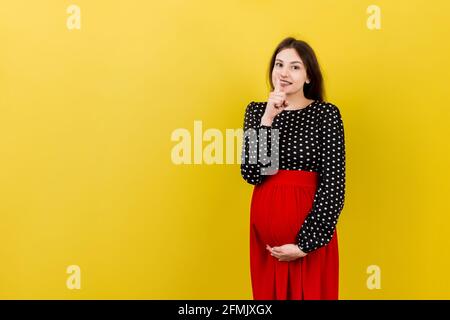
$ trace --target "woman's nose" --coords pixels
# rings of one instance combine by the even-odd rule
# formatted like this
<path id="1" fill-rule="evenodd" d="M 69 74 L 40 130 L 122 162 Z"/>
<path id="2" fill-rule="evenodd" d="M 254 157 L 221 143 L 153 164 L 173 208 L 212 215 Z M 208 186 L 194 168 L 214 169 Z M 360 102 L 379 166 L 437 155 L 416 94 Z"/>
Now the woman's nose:
<path id="1" fill-rule="evenodd" d="M 286 77 L 287 75 L 287 70 L 286 69 L 282 69 L 280 72 L 280 76 Z"/>

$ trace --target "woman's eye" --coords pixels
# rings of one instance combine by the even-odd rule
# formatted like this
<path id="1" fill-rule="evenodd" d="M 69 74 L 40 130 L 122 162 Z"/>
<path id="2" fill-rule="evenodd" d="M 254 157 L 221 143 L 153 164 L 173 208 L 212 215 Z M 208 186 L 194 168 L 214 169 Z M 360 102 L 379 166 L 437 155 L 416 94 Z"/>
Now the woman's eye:
<path id="1" fill-rule="evenodd" d="M 294 69 L 301 69 L 297 66 L 294 66 Z"/>
<path id="2" fill-rule="evenodd" d="M 282 64 L 280 63 L 276 63 L 276 66 L 282 66 Z"/>

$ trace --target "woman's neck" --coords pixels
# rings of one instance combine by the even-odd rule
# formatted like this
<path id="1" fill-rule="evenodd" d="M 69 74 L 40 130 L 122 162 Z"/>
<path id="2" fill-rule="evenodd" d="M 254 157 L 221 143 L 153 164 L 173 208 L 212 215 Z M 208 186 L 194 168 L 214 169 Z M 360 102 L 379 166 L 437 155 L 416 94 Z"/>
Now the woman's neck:
<path id="1" fill-rule="evenodd" d="M 300 109 L 305 107 L 312 103 L 315 100 L 308 99 L 303 95 L 299 95 L 297 94 L 295 95 L 287 95 L 287 97 L 286 97 L 289 104 L 290 105 L 284 109 L 290 110 L 295 109 Z"/>

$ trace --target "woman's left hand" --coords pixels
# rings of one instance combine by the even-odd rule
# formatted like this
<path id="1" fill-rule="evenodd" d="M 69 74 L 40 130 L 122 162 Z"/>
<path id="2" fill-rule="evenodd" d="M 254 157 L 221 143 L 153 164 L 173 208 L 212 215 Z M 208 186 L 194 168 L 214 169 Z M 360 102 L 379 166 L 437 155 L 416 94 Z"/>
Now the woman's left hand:
<path id="1" fill-rule="evenodd" d="M 307 255 L 307 253 L 304 253 L 297 245 L 293 244 L 286 244 L 281 246 L 271 247 L 268 245 L 266 245 L 266 248 L 271 254 L 273 256 L 281 261 L 292 261 L 303 257 Z"/>

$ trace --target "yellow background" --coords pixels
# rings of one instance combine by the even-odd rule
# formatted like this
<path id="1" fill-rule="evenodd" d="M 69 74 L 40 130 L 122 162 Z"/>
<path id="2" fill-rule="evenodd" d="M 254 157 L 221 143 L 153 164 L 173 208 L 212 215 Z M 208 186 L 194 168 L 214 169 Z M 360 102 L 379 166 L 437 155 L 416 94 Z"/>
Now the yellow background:
<path id="1" fill-rule="evenodd" d="M 238 165 L 174 165 L 171 160 L 171 133 L 180 127 L 193 131 L 194 120 L 202 120 L 204 129 L 241 128 L 245 108 L 249 101 L 266 101 L 268 94 L 266 71 L 273 48 L 287 35 L 308 41 L 317 53 L 324 75 L 328 101 L 340 107 L 345 127 L 347 155 L 347 189 L 345 206 L 338 224 L 340 252 L 340 299 L 450 299 L 449 212 L 449 104 L 448 85 L 450 48 L 448 43 L 450 2 L 446 1 L 323 1 L 104 1 L 75 1 L 81 9 L 81 30 L 68 30 L 66 26 L 68 1 L 1 1 L 0 19 L 0 298 L 59 299 L 123 298 L 152 299 L 251 299 L 248 240 L 251 187 L 241 178 Z M 66 267 L 75 264 L 81 267 L 81 290 L 70 290 L 66 286 Z M 381 30 L 368 30 L 366 8 L 373 3 L 381 7 Z M 381 290 L 369 290 L 366 285 L 368 265 L 381 267 Z"/>

